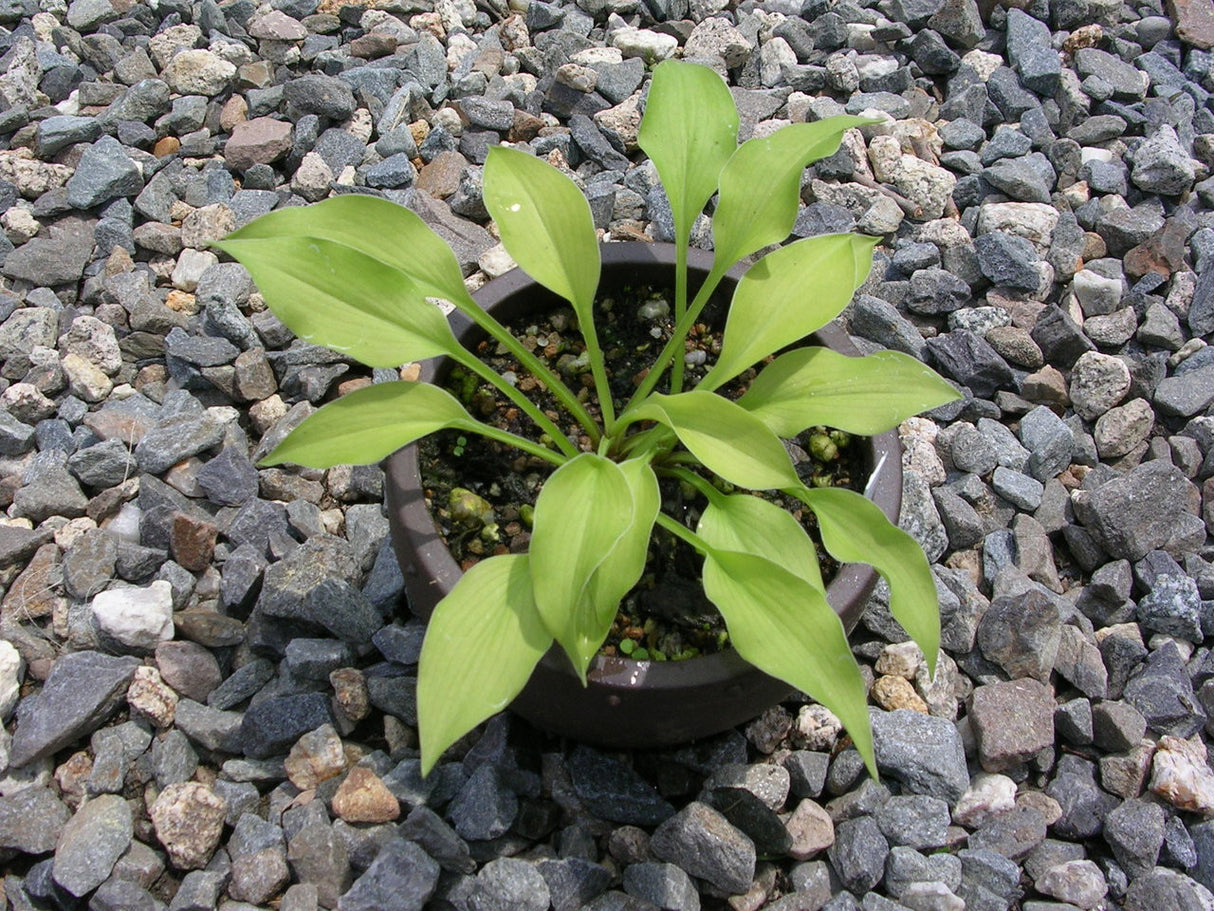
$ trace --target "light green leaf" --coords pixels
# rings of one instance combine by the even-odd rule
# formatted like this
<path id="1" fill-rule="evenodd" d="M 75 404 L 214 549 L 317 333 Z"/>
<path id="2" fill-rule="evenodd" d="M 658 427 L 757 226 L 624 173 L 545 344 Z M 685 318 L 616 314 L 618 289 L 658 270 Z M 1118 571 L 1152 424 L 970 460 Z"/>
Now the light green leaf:
<path id="1" fill-rule="evenodd" d="M 771 252 L 752 266 L 737 284 L 730 307 L 722 342 L 722 353 L 705 380 L 709 390 L 730 379 L 768 355 L 798 341 L 830 322 L 846 307 L 858 285 L 871 268 L 872 252 L 878 239 L 854 234 L 834 234 L 806 238 Z"/>
<path id="2" fill-rule="evenodd" d="M 890 612 L 920 647 L 933 674 L 940 641 L 939 609 L 935 586 L 928 562 L 919 544 L 906 532 L 890 523 L 878 507 L 857 492 L 838 488 L 802 489 L 794 494 L 813 510 L 818 519 L 820 532 L 825 549 L 840 562 L 859 562 L 873 566 L 888 583 L 890 591 Z"/>
<path id="3" fill-rule="evenodd" d="M 484 202 L 497 225 L 504 246 L 517 263 L 535 280 L 572 303 L 582 327 L 593 326 L 592 308 L 600 272 L 600 256 L 590 208 L 583 194 L 569 178 L 543 160 L 519 151 L 500 146 L 492 146 L 484 168 Z"/>
<path id="4" fill-rule="evenodd" d="M 817 589 L 824 590 L 816 548 L 803 527 L 788 511 L 773 503 L 753 495 L 735 494 L 713 499 L 702 515 L 695 532 L 712 547 L 719 550 L 736 551 L 766 558 L 799 576 Z"/>
<path id="5" fill-rule="evenodd" d="M 654 69 L 637 143 L 654 163 L 671 204 L 677 242 L 686 245 L 693 224 L 716 189 L 720 172 L 737 147 L 738 113 L 728 86 L 716 72 L 702 65 L 666 60 Z"/>
<path id="6" fill-rule="evenodd" d="M 541 619 L 532 597 L 532 584 L 528 555 L 499 555 L 479 562 L 461 577 L 453 589 L 436 607 L 428 623 L 419 663 L 417 702 L 423 775 L 427 774 L 448 747 L 481 722 L 505 708 L 523 688 L 539 660 L 553 642 Z"/>
<path id="7" fill-rule="evenodd" d="M 228 236 L 227 242 L 285 237 L 318 238 L 345 245 L 409 276 L 425 295 L 461 302 L 469 299 L 459 264 L 449 246 L 414 212 L 385 199 L 361 194 L 350 194 L 332 198 L 309 206 L 292 206 L 267 213 Z"/>
<path id="8" fill-rule="evenodd" d="M 633 493 L 620 467 L 604 457 L 585 452 L 559 467 L 545 482 L 535 505 L 530 551 L 535 603 L 547 629 L 564 649 L 584 683 L 586 668 L 606 635 L 600 620 L 609 605 L 593 602 L 592 597 L 610 600 L 611 591 L 590 585 L 594 574 L 633 524 Z M 617 595 L 610 605 L 612 613 L 619 600 Z"/>
<path id="9" fill-rule="evenodd" d="M 589 602 L 596 606 L 600 645 L 610 628 L 618 609 L 619 602 L 636 583 L 642 574 L 648 557 L 648 547 L 654 523 L 660 508 L 660 493 L 657 478 L 650 464 L 644 459 L 631 459 L 617 464 L 629 488 L 632 501 L 632 522 L 596 570 L 590 582 Z"/>
<path id="10" fill-rule="evenodd" d="M 716 263 L 726 267 L 768 245 L 782 242 L 792 230 L 798 207 L 801 175 L 806 165 L 836 152 L 846 129 L 873 122 L 865 118 L 841 115 L 812 123 L 789 124 L 766 137 L 751 139 L 741 145 L 721 172 L 719 201 L 713 218 L 713 227 Z"/>
<path id="11" fill-rule="evenodd" d="M 419 285 L 403 273 L 355 249 L 330 240 L 292 236 L 240 240 L 232 237 L 216 245 L 247 267 L 273 313 L 301 339 L 334 349 L 372 367 L 395 367 L 408 362 L 456 352 L 460 349 L 441 310 L 429 302 Z"/>
<path id="12" fill-rule="evenodd" d="M 874 435 L 892 429 L 909 417 L 959 398 L 954 388 L 921 361 L 899 352 L 883 351 L 863 357 L 848 357 L 826 348 L 808 347 L 784 353 L 764 368 L 738 402 L 781 437 L 790 438 L 813 426 L 824 425 L 863 435 Z"/>
<path id="13" fill-rule="evenodd" d="M 695 390 L 677 395 L 654 394 L 624 415 L 630 420 L 653 420 L 671 428 L 691 453 L 705 466 L 730 483 L 749 489 L 767 489 L 782 488 L 800 483 L 787 452 L 779 439 L 759 420 L 735 403 L 713 393 Z"/>
<path id="14" fill-rule="evenodd" d="M 454 397 L 441 388 L 424 383 L 399 381 L 376 384 L 359 389 L 323 406 L 294 429 L 260 464 L 266 466 L 291 462 L 317 468 L 326 468 L 342 464 L 369 464 L 377 462 L 403 446 L 440 429 L 463 428 L 475 432 L 479 425 Z"/>
<path id="15" fill-rule="evenodd" d="M 827 602 L 823 591 L 775 562 L 756 555 L 729 551 L 711 551 L 704 561 L 703 578 L 705 591 L 725 620 L 733 644 L 740 656 L 760 669 L 801 690 L 831 710 L 844 725 L 874 778 L 876 772 L 863 677 L 851 653 L 842 623 Z"/>

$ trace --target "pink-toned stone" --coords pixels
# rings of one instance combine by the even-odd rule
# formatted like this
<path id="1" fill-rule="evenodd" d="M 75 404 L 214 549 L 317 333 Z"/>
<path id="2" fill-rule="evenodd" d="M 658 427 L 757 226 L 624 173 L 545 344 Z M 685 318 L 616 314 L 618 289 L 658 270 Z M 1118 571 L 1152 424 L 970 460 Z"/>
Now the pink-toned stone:
<path id="1" fill-rule="evenodd" d="M 291 147 L 291 123 L 268 117 L 258 117 L 236 124 L 224 148 L 225 161 L 236 170 L 243 172 L 255 164 L 270 164 L 287 153 Z"/>
<path id="2" fill-rule="evenodd" d="M 808 860 L 835 843 L 835 832 L 833 822 L 827 811 L 811 799 L 804 799 L 798 805 L 786 822 L 786 827 L 793 840 L 788 854 L 796 860 Z"/>
<path id="3" fill-rule="evenodd" d="M 1150 790 L 1180 809 L 1214 816 L 1214 774 L 1207 764 L 1207 751 L 1199 739 L 1187 740 L 1170 736 L 1160 738 L 1154 759 Z"/>
<path id="4" fill-rule="evenodd" d="M 313 789 L 323 782 L 340 774 L 345 770 L 347 763 L 344 747 L 340 738 L 332 726 L 325 724 L 313 731 L 304 734 L 292 748 L 285 762 L 286 773 L 291 783 L 302 791 Z"/>
<path id="5" fill-rule="evenodd" d="M 300 41 L 307 37 L 307 30 L 299 21 L 278 10 L 274 10 L 253 18 L 248 27 L 250 36 L 259 39 L 281 41 Z"/>
<path id="6" fill-rule="evenodd" d="M 159 728 L 165 728 L 172 724 L 178 702 L 178 695 L 169 685 L 164 682 L 159 671 L 153 667 L 145 665 L 137 668 L 127 693 L 127 701 L 132 711 L 146 718 Z"/>
<path id="7" fill-rule="evenodd" d="M 1179 38 L 1193 46 L 1205 50 L 1214 49 L 1214 2 L 1210 0 L 1167 0 L 1166 6 L 1169 14 L 1176 25 L 1176 33 Z"/>
<path id="8" fill-rule="evenodd" d="M 362 767 L 354 767 L 336 791 L 332 800 L 332 809 L 337 816 L 349 823 L 384 823 L 396 820 L 400 814 L 400 806 L 398 800 L 387 788 L 379 777 L 369 769 Z"/>
<path id="9" fill-rule="evenodd" d="M 208 863 L 219 843 L 227 810 L 227 802 L 207 785 L 196 782 L 183 782 L 168 785 L 158 796 L 149 811 L 157 838 L 166 849 L 174 866 L 181 870 L 201 869 Z"/>

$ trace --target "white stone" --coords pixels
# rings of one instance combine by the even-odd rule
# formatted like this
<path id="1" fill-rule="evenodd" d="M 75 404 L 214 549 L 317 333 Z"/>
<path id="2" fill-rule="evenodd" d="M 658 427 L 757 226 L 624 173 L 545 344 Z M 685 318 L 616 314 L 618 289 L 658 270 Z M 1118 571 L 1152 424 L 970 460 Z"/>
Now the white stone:
<path id="1" fill-rule="evenodd" d="M 923 219 L 941 218 L 956 184 L 956 177 L 946 169 L 929 163 L 911 155 L 903 155 L 897 172 L 893 181 L 894 186 L 905 196 L 921 208 Z"/>
<path id="2" fill-rule="evenodd" d="M 118 540 L 133 544 L 140 544 L 140 524 L 143 511 L 133 502 L 128 502 L 120 508 L 117 514 L 104 523 L 103 528 Z"/>
<path id="3" fill-rule="evenodd" d="M 1092 860 L 1079 859 L 1058 864 L 1048 869 L 1035 881 L 1034 885 L 1037 891 L 1069 903 L 1087 911 L 1100 905 L 1108 890 L 1107 883 L 1100 869 Z"/>
<path id="4" fill-rule="evenodd" d="M 90 361 L 72 351 L 61 358 L 61 365 L 67 378 L 70 392 L 88 403 L 102 402 L 113 388 L 113 382 L 103 371 Z"/>
<path id="5" fill-rule="evenodd" d="M 555 74 L 555 81 L 578 92 L 587 93 L 592 91 L 597 87 L 598 74 L 596 70 L 584 65 L 572 63 L 566 63 L 558 68 Z"/>
<path id="6" fill-rule="evenodd" d="M 203 251 L 190 248 L 186 248 L 179 254 L 176 265 L 172 271 L 171 280 L 174 287 L 182 291 L 192 292 L 196 289 L 203 273 L 213 265 L 218 264 L 218 256 L 208 251 Z"/>
<path id="7" fill-rule="evenodd" d="M 912 417 L 903 422 L 898 429 L 900 441 L 903 448 L 902 462 L 905 469 L 914 471 L 924 478 L 931 486 L 937 486 L 947 481 L 947 471 L 936 447 L 936 440 L 939 434 L 939 427 L 930 418 Z"/>
<path id="8" fill-rule="evenodd" d="M 870 207 L 857 220 L 857 229 L 862 233 L 874 236 L 881 236 L 896 232 L 904 219 L 905 214 L 898 204 L 888 197 L 881 195 L 875 199 Z"/>
<path id="9" fill-rule="evenodd" d="M 491 278 L 496 278 L 515 268 L 517 264 L 510 256 L 503 245 L 499 243 L 482 254 L 477 263 L 478 267 Z"/>
<path id="10" fill-rule="evenodd" d="M 595 114 L 593 119 L 598 126 L 615 134 L 630 153 L 638 149 L 638 138 L 641 115 L 640 107 L 641 93 L 637 92 L 619 104 Z"/>
<path id="11" fill-rule="evenodd" d="M 59 548 L 65 552 L 74 546 L 87 532 L 97 528 L 96 522 L 90 517 L 84 516 L 69 520 L 55 532 L 54 541 Z"/>
<path id="12" fill-rule="evenodd" d="M 331 170 L 320 155 L 313 150 L 305 155 L 291 180 L 291 189 L 309 202 L 317 202 L 323 199 L 329 194 L 331 182 L 334 176 Z"/>
<path id="13" fill-rule="evenodd" d="M 751 51 L 751 47 L 745 36 L 727 19 L 720 17 L 709 17 L 701 22 L 694 28 L 685 45 L 684 56 L 690 58 L 702 58 L 717 57 L 723 60 L 727 67 L 736 67 L 745 62 Z"/>
<path id="14" fill-rule="evenodd" d="M 1079 302 L 1085 316 L 1109 315 L 1120 307 L 1123 289 L 1121 279 L 1107 278 L 1086 268 L 1075 273 L 1072 283 L 1072 290 Z"/>
<path id="15" fill-rule="evenodd" d="M 24 661 L 14 646 L 6 640 L 0 640 L 0 722 L 8 722 L 19 698 L 20 686 L 24 670 Z"/>
<path id="16" fill-rule="evenodd" d="M 966 902 L 951 891 L 945 883 L 937 881 L 910 882 L 899 897 L 899 903 L 914 911 L 965 911 Z"/>
<path id="17" fill-rule="evenodd" d="M 842 725 L 838 718 L 826 707 L 816 704 L 802 706 L 799 712 L 792 733 L 792 737 L 798 748 L 820 751 L 826 751 L 832 749 L 842 731 Z"/>
<path id="18" fill-rule="evenodd" d="M 596 64 L 617 64 L 623 61 L 623 55 L 618 48 L 598 47 L 592 47 L 574 53 L 570 58 L 571 62 L 587 66 L 592 66 Z"/>
<path id="19" fill-rule="evenodd" d="M 1214 817 L 1214 774 L 1206 763 L 1207 751 L 1200 739 L 1188 740 L 1165 735 L 1160 740 L 1154 756 L 1152 777 L 1149 786 L 1150 790 L 1180 809 Z"/>
<path id="20" fill-rule="evenodd" d="M 785 39 L 776 36 L 760 47 L 760 74 L 761 80 L 765 86 L 774 87 L 783 81 L 784 68 L 794 66 L 798 63 L 795 53 Z"/>
<path id="21" fill-rule="evenodd" d="M 1080 152 L 1080 157 L 1081 165 L 1086 164 L 1092 161 L 1107 163 L 1112 161 L 1114 156 L 1112 150 L 1096 147 L 1081 147 Z"/>
<path id="22" fill-rule="evenodd" d="M 210 97 L 223 92 L 235 77 L 237 69 L 233 64 L 204 49 L 188 49 L 175 54 L 163 71 L 163 76 L 171 89 L 182 94 L 194 94 Z"/>
<path id="23" fill-rule="evenodd" d="M 1003 231 L 1028 239 L 1040 253 L 1048 252 L 1059 217 L 1058 211 L 1051 205 L 1039 203 L 1005 202 L 984 204 L 980 207 L 976 233 L 983 234 L 995 231 Z"/>
<path id="24" fill-rule="evenodd" d="M 183 24 L 170 27 L 159 32 L 148 41 L 148 53 L 158 68 L 162 70 L 169 64 L 174 55 L 183 50 L 194 48 L 202 39 L 201 29 L 194 25 Z"/>
<path id="25" fill-rule="evenodd" d="M 1095 420 L 1120 402 L 1130 390 L 1131 377 L 1128 365 L 1120 358 L 1088 350 L 1077 360 L 1072 371 L 1069 393 L 1076 412 L 1086 420 Z"/>
<path id="26" fill-rule="evenodd" d="M 978 827 L 988 816 L 1009 811 L 1015 808 L 1016 784 L 1010 777 L 996 773 L 980 772 L 973 777 L 969 787 L 953 808 L 953 819 L 956 824 L 971 828 Z"/>
<path id="27" fill-rule="evenodd" d="M 911 640 L 899 643 L 893 643 L 885 646 L 875 662 L 874 669 L 877 674 L 884 675 L 895 675 L 909 680 L 913 679 L 923 661 L 923 655 L 917 644 Z"/>
<path id="28" fill-rule="evenodd" d="M 7 237 L 15 246 L 19 246 L 38 234 L 42 226 L 29 209 L 22 205 L 16 205 L 9 208 L 0 218 L 0 224 L 3 228 Z"/>
<path id="29" fill-rule="evenodd" d="M 666 59 L 674 55 L 678 47 L 678 41 L 674 36 L 634 27 L 623 27 L 614 32 L 611 37 L 611 44 L 620 50 L 625 57 L 638 57 L 648 61 L 654 62 Z"/>
<path id="30" fill-rule="evenodd" d="M 172 589 L 167 581 L 157 580 L 145 588 L 122 588 L 110 589 L 95 596 L 90 607 L 102 631 L 120 643 L 132 649 L 150 650 L 160 642 L 172 639 L 174 634 L 172 614 Z"/>
<path id="31" fill-rule="evenodd" d="M 998 55 L 978 50 L 972 50 L 964 55 L 961 60 L 962 65 L 967 65 L 973 68 L 981 80 L 985 82 L 997 69 L 1007 65 L 1002 57 Z"/>

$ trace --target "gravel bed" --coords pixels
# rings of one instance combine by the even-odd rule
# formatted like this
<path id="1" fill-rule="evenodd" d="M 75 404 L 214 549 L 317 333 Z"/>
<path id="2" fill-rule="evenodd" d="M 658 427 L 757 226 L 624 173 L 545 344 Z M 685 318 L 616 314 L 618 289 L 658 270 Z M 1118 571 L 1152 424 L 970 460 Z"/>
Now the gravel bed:
<path id="1" fill-rule="evenodd" d="M 2 0 L 0 15 L 0 847 L 5 908 L 107 911 L 404 911 L 408 909 L 975 911 L 1214 909 L 1214 782 L 1206 747 L 1214 694 L 1214 346 L 1214 102 L 1214 12 L 1208 0 L 1027 0 L 1013 8 L 970 0 L 480 0 L 229 0 Z M 796 698 L 739 729 L 684 749 L 620 756 L 553 740 L 504 715 L 473 733 L 424 781 L 419 774 L 414 686 L 421 627 L 408 613 L 387 535 L 379 469 L 257 469 L 254 462 L 321 401 L 377 378 L 357 365 L 294 338 L 267 310 L 242 267 L 219 259 L 207 244 L 265 211 L 349 192 L 373 192 L 411 207 L 453 243 L 473 285 L 512 265 L 488 228 L 480 173 L 489 145 L 514 142 L 575 173 L 610 239 L 669 238 L 669 207 L 635 142 L 650 64 L 676 54 L 728 73 L 747 137 L 840 112 L 887 114 L 806 173 L 797 236 L 855 229 L 884 236 L 872 276 L 844 317 L 860 344 L 919 355 L 966 391 L 963 402 L 905 424 L 905 526 L 925 545 L 939 585 L 946 652 L 934 682 L 877 595 L 854 642 L 869 673 L 880 782 L 868 780 L 829 713 Z"/>

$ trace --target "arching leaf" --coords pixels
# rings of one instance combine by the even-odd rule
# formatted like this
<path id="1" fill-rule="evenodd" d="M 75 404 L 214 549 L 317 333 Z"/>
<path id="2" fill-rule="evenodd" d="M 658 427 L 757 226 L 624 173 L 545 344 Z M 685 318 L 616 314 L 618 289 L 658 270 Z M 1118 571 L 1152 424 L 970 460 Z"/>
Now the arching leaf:
<path id="1" fill-rule="evenodd" d="M 882 351 L 863 357 L 849 357 L 826 348 L 808 347 L 784 353 L 764 368 L 738 402 L 781 437 L 790 438 L 813 426 L 824 425 L 863 435 L 874 435 L 894 428 L 909 417 L 957 399 L 959 395 L 951 385 L 923 363 L 900 352 Z"/>
<path id="2" fill-rule="evenodd" d="M 768 245 L 783 242 L 793 228 L 798 206 L 801 175 L 806 165 L 836 152 L 846 129 L 874 122 L 865 118 L 840 115 L 815 122 L 790 124 L 765 137 L 750 139 L 739 147 L 721 172 L 719 201 L 713 218 L 713 231 L 717 262 L 727 267 Z"/>
<path id="3" fill-rule="evenodd" d="M 612 616 L 620 598 L 607 588 L 591 586 L 591 579 L 633 523 L 633 492 L 621 469 L 608 458 L 585 452 L 559 467 L 546 481 L 536 501 L 530 551 L 535 603 L 547 629 L 562 647 L 584 683 L 587 666 L 601 644 L 607 629 L 602 629 L 601 616 L 610 608 Z"/>
<path id="4" fill-rule="evenodd" d="M 416 283 L 424 295 L 443 298 L 457 303 L 469 299 L 460 267 L 450 247 L 416 213 L 386 199 L 360 194 L 350 194 L 331 198 L 309 206 L 293 206 L 276 210 L 261 216 L 228 236 L 227 241 L 238 241 L 290 237 L 325 239 L 347 246 L 404 273 Z"/>
<path id="5" fill-rule="evenodd" d="M 826 550 L 840 562 L 859 562 L 873 566 L 888 584 L 890 591 L 890 612 L 920 647 L 933 674 L 940 643 L 939 609 L 935 586 L 927 559 L 919 545 L 909 534 L 891 523 L 876 505 L 858 493 L 840 488 L 802 489 L 796 495 L 813 510 L 818 519 L 820 533 Z"/>
<path id="6" fill-rule="evenodd" d="M 677 243 L 686 244 L 693 224 L 716 189 L 720 172 L 737 147 L 738 113 L 728 86 L 716 72 L 705 66 L 667 59 L 654 70 L 638 135 L 638 144 L 654 163 L 672 208 Z"/>
<path id="7" fill-rule="evenodd" d="M 720 357 L 705 379 L 708 389 L 714 388 L 770 354 L 798 341 L 830 322 L 847 306 L 855 291 L 857 276 L 862 280 L 871 267 L 872 251 L 878 239 L 854 234 L 832 234 L 803 239 L 767 254 L 750 268 L 736 286 L 727 318 Z"/>
<path id="8" fill-rule="evenodd" d="M 290 462 L 321 469 L 343 464 L 369 464 L 377 462 L 404 446 L 440 429 L 464 428 L 474 432 L 478 424 L 455 398 L 441 388 L 424 383 L 399 381 L 371 385 L 355 391 L 325 405 L 297 426 L 260 464 L 266 466 Z"/>
<path id="9" fill-rule="evenodd" d="M 437 605 L 429 621 L 420 656 L 417 689 L 417 704 L 423 775 L 427 774 L 449 746 L 485 719 L 506 708 L 525 685 L 536 665 L 552 643 L 533 601 L 528 555 L 499 555 L 477 563 L 459 579 L 452 591 Z"/>
<path id="10" fill-rule="evenodd" d="M 517 263 L 535 280 L 572 303 L 583 328 L 593 324 L 592 308 L 600 272 L 600 257 L 590 208 L 583 194 L 569 178 L 543 160 L 519 151 L 501 146 L 492 146 L 484 170 L 484 202 L 497 225 L 504 246 Z"/>
<path id="11" fill-rule="evenodd" d="M 671 428 L 683 444 L 701 463 L 727 481 L 741 487 L 753 489 L 776 489 L 798 484 L 796 472 L 782 443 L 762 422 L 733 402 L 712 393 L 694 390 L 676 395 L 653 394 L 625 416 L 633 420 L 653 420 Z"/>
<path id="12" fill-rule="evenodd" d="M 866 705 L 866 689 L 858 666 L 851 654 L 844 628 L 820 589 L 771 560 L 752 554 L 715 550 L 705 557 L 703 573 L 705 591 L 725 620 L 733 647 L 750 663 L 811 696 L 832 711 L 844 725 L 874 778 L 876 771 L 871 730 Z"/>
<path id="13" fill-rule="evenodd" d="M 803 527 L 791 513 L 776 504 L 753 495 L 735 494 L 714 498 L 702 514 L 696 533 L 712 547 L 721 550 L 736 551 L 766 558 L 799 576 L 818 589 L 824 589 L 816 548 Z"/>
<path id="14" fill-rule="evenodd" d="M 426 300 L 426 292 L 404 273 L 350 247 L 330 240 L 293 236 L 244 239 L 230 238 L 215 245 L 241 262 L 248 269 L 271 310 L 301 339 L 334 349 L 372 367 L 395 367 L 409 362 L 456 352 L 460 349 L 441 310 Z"/>

